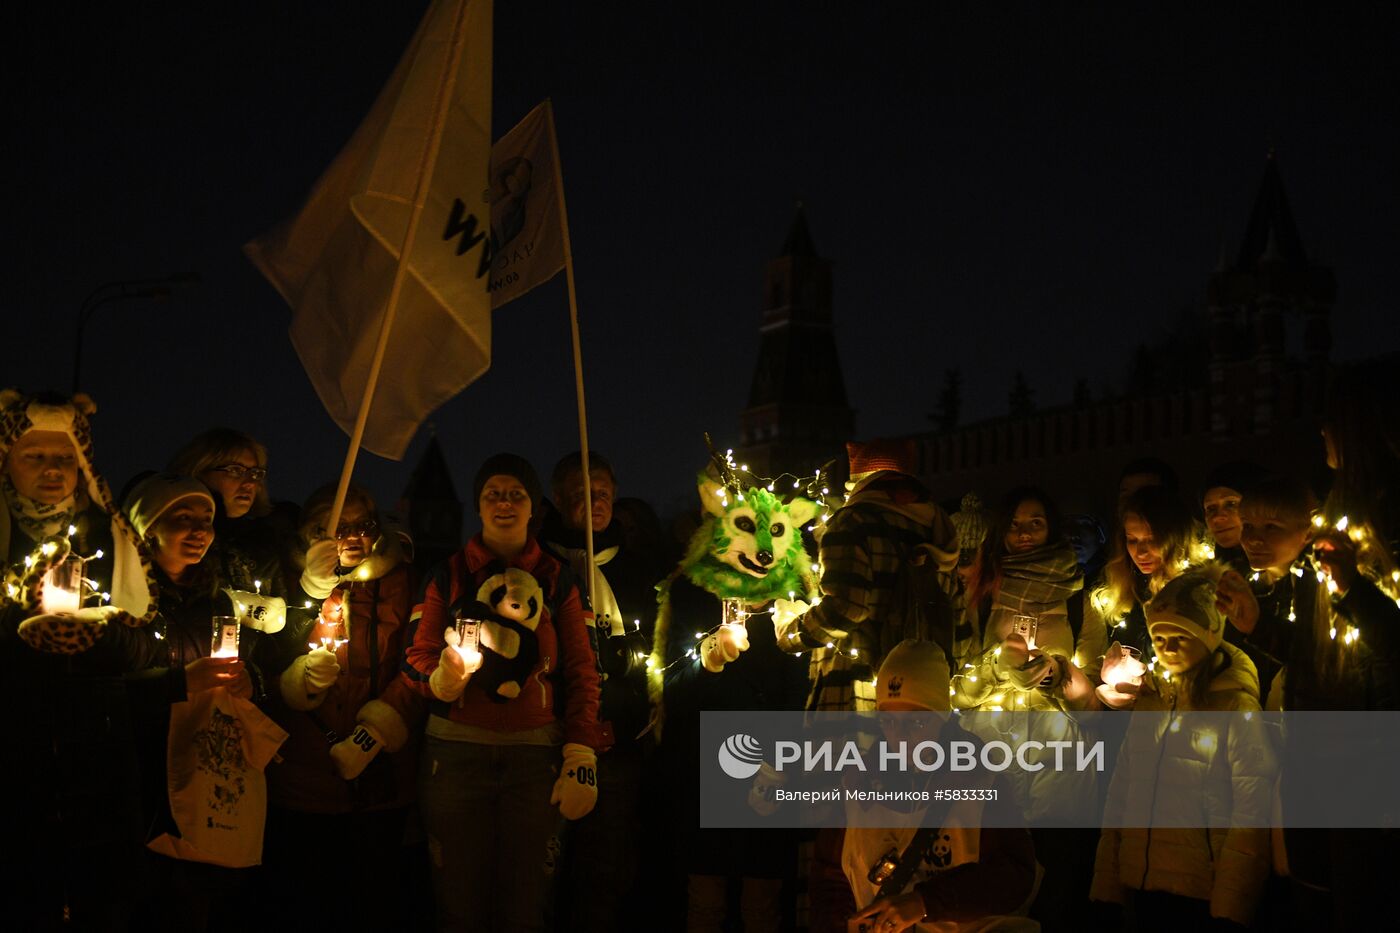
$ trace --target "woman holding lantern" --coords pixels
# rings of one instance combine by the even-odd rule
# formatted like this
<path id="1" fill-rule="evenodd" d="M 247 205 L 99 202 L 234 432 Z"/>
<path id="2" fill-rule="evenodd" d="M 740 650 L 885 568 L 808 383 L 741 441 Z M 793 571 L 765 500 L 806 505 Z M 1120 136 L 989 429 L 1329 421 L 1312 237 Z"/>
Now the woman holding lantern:
<path id="1" fill-rule="evenodd" d="M 1080 741 L 1082 732 L 1073 716 L 1038 715 L 1010 720 L 1004 715 L 977 715 L 981 712 L 1071 713 L 1101 706 L 1094 687 L 1106 645 L 1106 625 L 1090 600 L 1084 599 L 1082 574 L 1056 504 L 1044 490 L 1027 486 L 1012 490 L 1000 503 L 978 554 L 968 588 L 964 626 L 980 649 L 953 679 L 953 707 L 973 713 L 963 717 L 964 727 L 986 741 L 1018 741 L 1013 734 L 1021 730 L 1031 749 L 1034 742 Z M 1079 913 L 1092 870 L 1093 831 L 1037 828 L 1031 831 L 1045 873 L 1031 914 L 1051 931 Z M 1045 767 L 1009 780 L 1011 794 L 1028 819 L 1066 824 L 1092 815 L 1097 797 L 1095 776 Z"/>
<path id="2" fill-rule="evenodd" d="M 25 896 L 13 899 L 6 916 L 17 929 L 49 929 L 68 922 L 76 927 L 117 928 L 124 926 L 134 883 L 130 875 L 141 840 L 138 783 L 126 686 L 121 675 L 144 640 L 141 631 L 114 617 L 115 608 L 98 609 L 102 593 L 113 593 L 114 569 L 144 585 L 146 570 L 135 546 L 136 537 L 117 510 L 107 485 L 94 468 L 89 417 L 96 408 L 87 396 L 24 395 L 9 388 L 0 393 L 0 554 L 8 580 L 0 589 L 0 675 L 6 712 L 6 764 L 0 771 L 0 799 L 24 802 L 10 807 L 6 836 L 26 846 L 25 857 L 8 859 L 7 884 Z M 148 603 L 126 604 L 132 611 L 126 622 L 146 614 Z M 41 572 L 60 553 L 73 555 Z M 61 585 L 56 571 L 70 571 Z"/>
<path id="3" fill-rule="evenodd" d="M 523 458 L 503 452 L 487 459 L 474 478 L 473 493 L 483 528 L 462 550 L 430 572 L 416 614 L 420 619 L 406 655 L 404 678 L 430 702 L 420 774 L 420 801 L 429 847 L 440 930 L 543 930 L 557 855 L 560 818 L 579 819 L 596 803 L 596 753 L 605 742 L 598 722 L 599 676 L 579 591 L 567 566 L 543 551 L 530 531 L 535 509 L 541 501 L 541 487 L 533 468 Z"/>
<path id="4" fill-rule="evenodd" d="M 336 490 L 335 483 L 314 491 L 303 508 L 302 535 L 308 549 L 301 587 L 308 596 L 323 601 L 318 617 L 304 624 L 291 623 L 276 637 L 293 659 L 281 674 L 272 716 L 290 735 L 268 772 L 270 802 L 264 862 L 278 924 L 316 928 L 324 916 L 323 905 L 302 896 L 310 867 L 330 852 L 347 864 L 385 863 L 397 872 L 409 806 L 416 795 L 417 756 L 426 701 L 398 676 L 419 586 L 404 539 L 384 524 L 368 491 L 351 485 L 336 528 L 326 528 Z M 361 925 L 391 928 L 406 921 L 402 906 L 391 897 L 365 899 L 356 913 Z"/>
<path id="5" fill-rule="evenodd" d="M 136 483 L 127 495 L 128 518 L 153 555 L 159 607 L 143 671 L 130 678 L 139 753 L 143 761 L 144 799 L 151 872 L 160 880 L 138 917 L 151 926 L 197 930 L 225 928 L 242 914 L 239 899 L 248 881 L 246 870 L 259 862 L 265 813 L 262 768 L 286 735 L 249 701 L 263 697 L 263 671 L 270 644 L 260 631 L 242 625 L 244 609 L 221 590 L 225 582 L 207 556 L 214 541 L 215 502 L 207 487 L 192 477 L 157 472 Z"/>

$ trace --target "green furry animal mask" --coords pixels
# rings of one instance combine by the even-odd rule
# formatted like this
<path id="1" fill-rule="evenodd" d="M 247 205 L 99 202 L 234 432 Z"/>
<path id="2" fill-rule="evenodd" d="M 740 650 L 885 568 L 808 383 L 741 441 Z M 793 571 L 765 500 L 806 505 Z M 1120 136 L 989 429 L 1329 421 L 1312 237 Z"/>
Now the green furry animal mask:
<path id="1" fill-rule="evenodd" d="M 797 497 L 786 504 L 762 487 L 752 487 L 737 493 L 702 474 L 698 482 L 700 497 L 706 516 L 690 541 L 679 569 L 692 583 L 722 599 L 736 598 L 752 605 L 795 594 L 797 598 L 809 599 L 816 591 L 810 561 L 803 548 L 801 528 L 817 514 L 819 504 Z"/>

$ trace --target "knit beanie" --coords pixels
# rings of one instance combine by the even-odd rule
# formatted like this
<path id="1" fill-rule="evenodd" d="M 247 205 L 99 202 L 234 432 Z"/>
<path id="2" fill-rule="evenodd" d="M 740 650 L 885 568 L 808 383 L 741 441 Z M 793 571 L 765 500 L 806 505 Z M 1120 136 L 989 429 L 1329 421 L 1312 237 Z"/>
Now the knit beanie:
<path id="1" fill-rule="evenodd" d="M 1216 592 L 1222 570 L 1215 564 L 1186 571 L 1167 583 L 1144 608 L 1149 632 L 1155 635 L 1160 630 L 1180 630 L 1198 639 L 1212 652 L 1220 646 L 1224 636 L 1225 620 L 1216 606 Z"/>
<path id="2" fill-rule="evenodd" d="M 168 473 L 155 473 L 138 483 L 128 494 L 126 505 L 128 514 L 139 535 L 144 538 L 151 527 L 157 523 L 161 516 L 180 500 L 193 497 L 201 499 L 208 503 L 212 510 L 215 506 L 213 496 L 205 485 L 195 478 Z"/>
<path id="3" fill-rule="evenodd" d="M 866 442 L 850 442 L 846 444 L 849 461 L 850 480 L 856 481 L 866 475 L 879 471 L 893 471 L 912 476 L 916 474 L 917 449 L 911 439 L 874 439 Z"/>
<path id="4" fill-rule="evenodd" d="M 965 555 L 975 552 L 981 545 L 986 536 L 988 529 L 986 513 L 979 496 L 974 492 L 968 492 L 962 498 L 959 510 L 948 517 L 956 530 L 959 550 Z"/>
<path id="5" fill-rule="evenodd" d="M 904 640 L 889 652 L 879 670 L 876 681 L 877 707 L 889 701 L 908 702 L 930 710 L 950 711 L 950 671 L 944 649 L 936 643 L 927 641 Z"/>
<path id="6" fill-rule="evenodd" d="M 518 480 L 525 489 L 530 498 L 533 510 L 538 514 L 542 501 L 542 488 L 536 472 L 527 460 L 515 454 L 509 453 L 499 453 L 487 459 L 477 471 L 473 485 L 473 508 L 479 507 L 482 490 L 490 477 L 498 475 L 510 476 Z"/>

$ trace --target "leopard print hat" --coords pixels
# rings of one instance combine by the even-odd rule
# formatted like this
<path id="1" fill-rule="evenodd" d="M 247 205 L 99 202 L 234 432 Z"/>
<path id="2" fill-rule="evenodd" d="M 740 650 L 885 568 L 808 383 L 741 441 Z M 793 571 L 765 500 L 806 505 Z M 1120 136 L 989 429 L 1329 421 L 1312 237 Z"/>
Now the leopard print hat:
<path id="1" fill-rule="evenodd" d="M 54 431 L 66 434 L 72 440 L 80 473 L 80 483 L 89 498 L 111 518 L 114 544 L 113 603 L 127 610 L 134 624 L 145 625 L 154 618 L 156 607 L 156 586 L 151 555 L 129 520 L 116 505 L 107 482 L 94 468 L 90 417 L 97 409 L 89 395 L 79 393 L 66 402 L 26 395 L 14 389 L 0 390 L 0 465 L 7 460 L 11 449 L 21 437 L 33 430 Z M 0 522 L 4 522 L 4 537 L 8 539 L 9 512 L 0 508 Z"/>

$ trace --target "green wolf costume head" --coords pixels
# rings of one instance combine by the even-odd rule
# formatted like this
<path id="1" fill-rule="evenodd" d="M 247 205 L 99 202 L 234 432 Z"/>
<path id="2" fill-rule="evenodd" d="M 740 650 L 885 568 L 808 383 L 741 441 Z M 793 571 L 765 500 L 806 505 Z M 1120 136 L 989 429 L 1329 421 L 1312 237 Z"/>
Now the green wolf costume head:
<path id="1" fill-rule="evenodd" d="M 683 559 L 669 577 L 659 585 L 659 612 L 650 667 L 654 700 L 658 699 L 663 669 L 671 659 L 667 655 L 671 614 L 671 585 L 681 576 L 721 600 L 736 599 L 752 609 L 781 597 L 811 600 L 818 592 L 811 561 L 804 549 L 801 528 L 820 511 L 820 504 L 797 497 L 786 503 L 762 486 L 740 487 L 722 484 L 702 473 L 697 483 L 705 516 L 692 536 Z M 721 623 L 718 614 L 704 629 Z"/>

